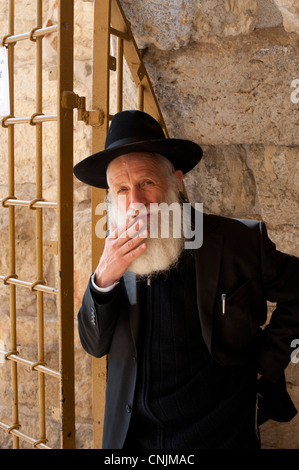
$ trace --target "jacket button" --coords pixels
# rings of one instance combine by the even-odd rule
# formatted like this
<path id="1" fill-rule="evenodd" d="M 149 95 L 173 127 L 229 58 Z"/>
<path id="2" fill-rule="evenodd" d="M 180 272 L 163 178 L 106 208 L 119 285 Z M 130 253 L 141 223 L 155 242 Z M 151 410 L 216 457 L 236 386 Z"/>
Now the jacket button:
<path id="1" fill-rule="evenodd" d="M 131 407 L 128 403 L 126 406 L 126 411 L 129 413 L 131 413 Z"/>
<path id="2" fill-rule="evenodd" d="M 91 321 L 95 326 L 96 322 L 96 315 L 94 307 L 92 307 L 90 311 L 90 319 Z"/>

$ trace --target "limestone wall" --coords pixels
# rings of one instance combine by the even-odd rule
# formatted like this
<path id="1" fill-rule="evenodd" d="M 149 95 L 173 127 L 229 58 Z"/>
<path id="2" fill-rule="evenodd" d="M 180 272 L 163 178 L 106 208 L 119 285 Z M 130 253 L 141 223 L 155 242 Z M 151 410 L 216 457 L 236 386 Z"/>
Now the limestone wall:
<path id="1" fill-rule="evenodd" d="M 144 59 L 171 136 L 191 139 L 201 144 L 205 152 L 204 160 L 184 179 L 191 202 L 203 202 L 206 211 L 227 216 L 262 219 L 267 223 L 269 234 L 280 250 L 299 256 L 298 234 L 299 230 L 299 138 L 298 129 L 299 89 L 297 95 L 295 80 L 299 79 L 299 10 L 296 0 L 169 0 L 121 0 L 139 47 L 144 53 Z M 75 0 L 75 92 L 87 97 L 87 108 L 91 105 L 93 1 Z M 75 180 L 75 318 L 90 272 L 90 190 Z M 77 447 L 92 448 L 91 389 L 91 360 L 82 350 L 76 332 L 76 413 Z M 28 115 L 34 113 L 34 43 L 18 43 L 15 49 L 16 115 Z M 16 194 L 21 198 L 35 198 L 34 128 L 16 127 Z M 17 209 L 17 271 L 20 278 L 34 279 L 35 244 L 32 235 L 34 227 L 34 212 Z M 21 354 L 36 361 L 36 345 L 32 340 L 36 334 L 36 310 L 34 294 L 18 290 L 18 339 Z M 28 383 L 29 371 L 20 367 L 20 415 L 26 431 L 38 434 L 37 413 L 38 409 L 37 382 L 33 379 Z M 299 448 L 299 416 L 289 424 L 267 423 L 261 427 L 263 448 Z M 56 45 L 54 35 L 44 40 L 44 59 L 43 74 L 44 112 L 55 113 L 56 99 L 55 65 L 56 61 Z M 56 201 L 56 152 L 55 124 L 44 124 L 44 198 Z M 45 347 L 46 359 L 50 366 L 57 367 L 57 317 L 54 300 L 45 295 Z M 47 242 L 56 238 L 55 217 L 49 209 L 44 217 L 45 261 L 45 277 L 49 286 L 56 283 L 56 257 L 49 252 Z M 50 444 L 57 447 L 59 425 L 56 419 L 59 400 L 54 379 L 49 379 L 47 387 L 47 409 Z M 0 418 L 9 423 L 11 411 L 10 368 L 6 361 L 0 364 Z M 34 26 L 35 1 L 21 0 L 16 3 L 16 32 L 26 32 Z M 90 129 L 82 123 L 74 123 L 75 162 L 90 153 Z M 9 298 L 6 286 L 0 286 L 1 305 L 0 324 L 0 340 L 4 348 L 9 348 Z M 1 247 L 0 274 L 8 272 L 8 211 L 0 207 Z M 6 196 L 7 146 L 6 129 L 0 131 L 0 198 Z M 299 410 L 299 364 L 291 364 L 287 369 L 288 389 Z M 55 23 L 57 0 L 47 0 L 43 2 L 45 24 Z M 7 31 L 7 3 L 3 1 L 0 7 L 0 37 Z M 0 448 L 11 446 L 11 440 L 0 428 Z"/>

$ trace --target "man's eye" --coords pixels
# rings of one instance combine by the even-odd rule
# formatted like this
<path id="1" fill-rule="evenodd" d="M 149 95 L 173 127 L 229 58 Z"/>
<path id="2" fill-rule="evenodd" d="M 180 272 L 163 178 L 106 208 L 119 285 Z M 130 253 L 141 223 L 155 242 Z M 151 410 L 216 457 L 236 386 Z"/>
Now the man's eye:
<path id="1" fill-rule="evenodd" d="M 123 193 L 124 192 L 128 189 L 124 187 L 125 188 L 121 188 L 117 191 L 118 195 L 120 193 Z"/>
<path id="2" fill-rule="evenodd" d="M 144 182 L 144 185 L 151 185 L 154 183 L 152 181 L 148 180 Z"/>

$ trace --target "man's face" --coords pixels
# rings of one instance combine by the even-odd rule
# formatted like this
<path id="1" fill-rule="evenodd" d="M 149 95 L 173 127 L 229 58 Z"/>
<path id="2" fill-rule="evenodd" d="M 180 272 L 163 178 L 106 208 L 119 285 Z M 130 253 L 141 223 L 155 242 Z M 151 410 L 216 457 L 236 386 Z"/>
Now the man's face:
<path id="1" fill-rule="evenodd" d="M 147 217 L 146 224 L 148 228 L 154 223 L 158 229 L 162 219 L 166 221 L 166 216 L 169 216 L 168 210 L 169 204 L 176 203 L 176 212 L 180 214 L 177 224 L 181 230 L 181 206 L 179 202 L 179 189 L 183 175 L 181 171 L 170 172 L 155 155 L 147 153 L 134 153 L 121 156 L 111 162 L 108 169 L 109 191 L 107 202 L 109 202 L 108 217 L 111 229 L 118 226 L 123 226 L 126 220 L 131 223 L 130 216 L 142 218 Z M 177 261 L 183 247 L 183 239 L 172 236 L 164 238 L 160 232 L 158 236 L 151 236 L 151 232 L 146 242 L 147 250 L 131 264 L 130 270 L 140 275 L 166 270 Z M 159 219 L 155 217 L 155 211 L 153 206 L 166 203 Z"/>
<path id="2" fill-rule="evenodd" d="M 159 161 L 149 154 L 134 153 L 121 156 L 111 162 L 109 166 L 109 183 L 110 191 L 113 193 L 114 199 L 118 201 L 118 208 L 123 213 L 127 213 L 128 209 L 138 204 L 142 204 L 147 207 L 152 203 L 159 203 L 164 202 L 168 189 L 168 184 L 166 174 Z"/>

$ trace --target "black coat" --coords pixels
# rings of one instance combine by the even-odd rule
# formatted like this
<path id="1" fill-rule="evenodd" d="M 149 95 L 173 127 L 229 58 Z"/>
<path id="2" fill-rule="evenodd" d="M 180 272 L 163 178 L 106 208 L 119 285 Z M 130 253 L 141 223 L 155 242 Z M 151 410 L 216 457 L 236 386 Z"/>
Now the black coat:
<path id="1" fill-rule="evenodd" d="M 265 224 L 259 221 L 230 219 L 212 215 L 203 215 L 203 244 L 195 253 L 198 311 L 204 340 L 212 356 L 224 366 L 252 362 L 256 363 L 257 371 L 262 374 L 259 384 L 260 391 L 259 424 L 268 419 L 288 422 L 296 413 L 285 386 L 284 371 L 290 360 L 292 339 L 299 338 L 299 259 L 276 250 L 275 246 L 268 237 Z M 109 353 L 109 362 L 107 382 L 103 448 L 122 448 L 129 426 L 137 374 L 137 343 L 139 323 L 138 300 L 135 276 L 128 271 L 110 294 L 99 294 L 88 284 L 78 316 L 79 335 L 83 348 L 91 355 L 99 358 Z M 269 325 L 262 329 L 267 319 L 267 300 L 277 304 Z M 221 296 L 226 293 L 226 314 L 222 314 Z"/>

